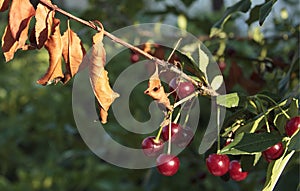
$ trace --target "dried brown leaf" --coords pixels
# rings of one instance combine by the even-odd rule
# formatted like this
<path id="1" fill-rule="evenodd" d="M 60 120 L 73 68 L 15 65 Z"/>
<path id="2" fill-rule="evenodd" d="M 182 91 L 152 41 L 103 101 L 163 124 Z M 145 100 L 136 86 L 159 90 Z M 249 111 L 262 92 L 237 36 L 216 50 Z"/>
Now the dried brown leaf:
<path id="1" fill-rule="evenodd" d="M 54 16 L 55 12 L 50 10 L 49 8 L 40 3 L 39 3 L 37 7 L 35 16 L 36 20 L 35 29 L 35 33 L 36 41 L 38 49 L 42 48 L 45 43 L 51 34 L 51 31 L 53 23 Z M 50 3 L 52 2 L 50 1 L 49 1 Z"/>
<path id="2" fill-rule="evenodd" d="M 90 74 L 90 79 L 93 90 L 96 97 L 100 106 L 100 116 L 102 124 L 107 122 L 107 113 L 109 108 L 113 102 L 119 95 L 118 93 L 114 92 L 110 86 L 109 82 L 108 73 L 104 68 L 104 67 L 106 60 L 106 55 L 104 47 L 102 42 L 103 36 L 103 32 L 101 32 L 96 34 L 93 38 L 93 44 L 90 57 L 91 56 L 89 68 Z"/>
<path id="3" fill-rule="evenodd" d="M 27 50 L 32 48 L 28 46 L 27 47 L 26 42 L 28 38 L 28 32 L 30 21 L 33 16 L 35 12 L 34 8 L 28 0 L 22 1 L 22 3 L 19 2 L 19 0 L 13 0 L 12 3 L 9 14 L 9 23 L 5 30 L 3 35 L 2 38 L 2 50 L 4 54 L 7 63 L 9 61 L 14 58 L 14 54 L 18 49 L 22 48 L 20 49 Z M 22 12 L 19 6 L 25 6 L 23 7 L 22 8 Z M 21 12 L 16 12 L 16 11 L 20 11 Z"/>
<path id="4" fill-rule="evenodd" d="M 48 40 L 46 41 L 45 46 L 49 54 L 49 66 L 47 71 L 44 76 L 36 82 L 43 85 L 47 85 L 52 83 L 56 83 L 61 80 L 64 76 L 62 70 L 62 65 L 61 61 L 62 57 L 62 41 L 60 31 L 60 20 L 55 18 L 53 21 L 52 33 Z"/>
<path id="5" fill-rule="evenodd" d="M 10 0 L 0 0 L 0 12 L 6 11 L 8 9 Z"/>
<path id="6" fill-rule="evenodd" d="M 66 64 L 66 70 L 65 74 L 64 83 L 67 83 L 77 72 L 85 54 L 85 50 L 82 43 L 80 39 L 75 32 L 74 32 L 68 27 L 67 31 L 63 34 L 62 38 L 63 46 L 63 50 L 62 54 Z"/>
<path id="7" fill-rule="evenodd" d="M 14 58 L 14 54 L 17 50 L 19 45 L 18 41 L 17 41 L 13 38 L 11 33 L 10 28 L 8 25 L 5 29 L 4 33 L 2 37 L 2 50 L 4 54 L 6 61 L 7 62 Z"/>
<path id="8" fill-rule="evenodd" d="M 167 95 L 164 90 L 163 86 L 161 85 L 161 81 L 158 74 L 157 69 L 156 70 L 152 76 L 150 78 L 148 84 L 148 88 L 143 92 L 146 94 L 150 96 L 159 103 L 164 105 L 167 109 L 172 111 L 173 109 L 171 105 Z"/>
<path id="9" fill-rule="evenodd" d="M 9 24 L 12 36 L 14 39 L 18 40 L 25 29 L 28 34 L 28 25 L 31 19 L 35 14 L 35 10 L 33 6 L 30 2 L 29 0 L 13 0 L 10 8 L 9 15 Z"/>

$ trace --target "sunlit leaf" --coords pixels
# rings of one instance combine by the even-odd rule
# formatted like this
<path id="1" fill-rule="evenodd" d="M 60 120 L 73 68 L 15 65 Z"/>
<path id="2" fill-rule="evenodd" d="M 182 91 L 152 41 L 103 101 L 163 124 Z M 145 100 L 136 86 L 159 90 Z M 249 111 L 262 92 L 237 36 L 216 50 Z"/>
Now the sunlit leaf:
<path id="1" fill-rule="evenodd" d="M 218 105 L 219 105 L 229 108 L 233 107 L 237 107 L 239 103 L 239 97 L 237 93 L 229 93 L 231 94 L 221 95 L 217 96 L 216 100 Z"/>
<path id="2" fill-rule="evenodd" d="M 199 63 L 198 66 L 201 71 L 205 74 L 206 79 L 208 79 L 207 76 L 207 70 L 209 62 L 209 58 L 207 54 L 202 50 L 200 46 L 198 48 L 199 59 Z"/>
<path id="3" fill-rule="evenodd" d="M 288 162 L 295 152 L 296 151 L 287 152 L 286 150 L 285 152 L 280 158 L 269 163 L 266 179 L 265 185 L 262 191 L 273 191 L 276 184 L 284 169 Z"/>
<path id="4" fill-rule="evenodd" d="M 17 40 L 18 40 L 21 34 L 25 29 L 28 34 L 28 24 L 33 16 L 35 15 L 35 10 L 33 6 L 30 2 L 29 0 L 13 0 L 10 8 L 9 15 L 9 24 L 11 33 L 13 38 Z"/>
<path id="5" fill-rule="evenodd" d="M 10 28 L 8 25 L 5 29 L 4 33 L 2 37 L 2 50 L 4 54 L 7 63 L 9 61 L 14 58 L 14 53 L 17 51 L 19 43 L 14 39 L 11 33 Z"/>
<path id="6" fill-rule="evenodd" d="M 164 88 L 161 83 L 161 81 L 158 74 L 157 67 L 156 70 L 152 76 L 150 78 L 148 84 L 148 88 L 143 92 L 146 94 L 150 96 L 159 103 L 164 105 L 168 110 L 173 110 L 173 108 L 171 106 L 170 101 L 167 94 L 165 93 Z"/>
<path id="7" fill-rule="evenodd" d="M 48 40 L 46 41 L 45 46 L 49 54 L 49 66 L 47 71 L 44 76 L 36 82 L 42 85 L 46 85 L 59 82 L 64 76 L 62 70 L 62 65 L 61 61 L 62 57 L 62 41 L 60 31 L 60 20 L 55 18 L 53 21 L 52 33 Z"/>
<path id="8" fill-rule="evenodd" d="M 37 7 L 36 12 L 35 18 L 36 18 L 35 30 L 35 34 L 37 46 L 39 49 L 42 48 L 45 43 L 51 34 L 52 25 L 53 25 L 54 14 L 55 12 L 50 10 L 49 8 L 40 3 L 39 3 Z"/>
<path id="9" fill-rule="evenodd" d="M 2 12 L 8 9 L 10 0 L 0 0 L 0 12 Z"/>
<path id="10" fill-rule="evenodd" d="M 103 124 L 107 123 L 108 110 L 111 105 L 116 98 L 119 97 L 119 94 L 113 91 L 109 83 L 108 73 L 104 68 L 105 63 L 106 65 L 106 53 L 102 42 L 103 38 L 103 32 L 97 32 L 93 37 L 93 44 L 90 57 L 90 63 L 89 67 L 90 77 L 92 88 L 100 106 L 100 113 L 101 121 Z"/>
<path id="11" fill-rule="evenodd" d="M 66 64 L 66 70 L 64 79 L 64 83 L 67 83 L 77 72 L 85 54 L 85 50 L 82 44 L 80 39 L 75 32 L 74 32 L 68 27 L 67 31 L 63 34 L 62 39 L 63 46 L 63 50 L 62 54 Z"/>
<path id="12" fill-rule="evenodd" d="M 3 35 L 2 38 L 2 50 L 4 54 L 7 63 L 9 61 L 14 58 L 14 53 L 19 49 L 27 50 L 26 42 L 28 38 L 28 32 L 30 21 L 33 16 L 35 12 L 34 8 L 33 7 L 29 1 L 22 1 L 22 3 L 19 2 L 19 0 L 14 0 L 12 3 L 9 13 L 9 23 L 5 30 Z M 22 6 L 22 8 L 19 7 Z M 17 12 L 20 11 L 22 12 Z"/>

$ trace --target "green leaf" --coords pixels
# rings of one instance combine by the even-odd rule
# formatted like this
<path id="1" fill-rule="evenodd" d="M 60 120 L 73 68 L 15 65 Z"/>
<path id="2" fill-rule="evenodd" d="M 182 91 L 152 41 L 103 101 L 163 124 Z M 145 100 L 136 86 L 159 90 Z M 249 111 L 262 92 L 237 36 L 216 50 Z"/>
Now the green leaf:
<path id="1" fill-rule="evenodd" d="M 259 25 L 262 25 L 267 17 L 271 11 L 273 6 L 276 2 L 278 0 L 271 0 L 267 2 L 260 8 L 259 15 Z"/>
<path id="2" fill-rule="evenodd" d="M 198 50 L 199 61 L 198 65 L 199 69 L 206 75 L 206 80 L 207 78 L 207 70 L 209 63 L 209 58 L 207 54 L 202 50 L 200 46 L 199 45 Z"/>
<path id="3" fill-rule="evenodd" d="M 234 13 L 239 11 L 244 13 L 248 11 L 250 9 L 251 5 L 251 0 L 242 0 L 231 6 L 227 8 L 223 16 L 220 20 L 215 23 L 211 30 L 210 35 L 211 37 L 217 35 L 222 31 L 220 30 L 217 29 L 222 29 L 224 25 L 231 16 Z"/>
<path id="4" fill-rule="evenodd" d="M 262 191 L 273 191 L 274 188 L 279 178 L 288 162 L 295 152 L 296 151 L 292 151 L 288 153 L 286 151 L 282 156 L 282 157 L 274 161 L 270 162 L 269 166 L 268 167 L 266 179 L 265 185 Z"/>
<path id="5" fill-rule="evenodd" d="M 280 135 L 269 133 L 242 133 L 235 136 L 234 141 L 225 147 L 219 152 L 222 154 L 230 154 L 234 155 L 247 154 L 255 154 L 259 152 L 261 152 L 265 150 L 269 147 L 279 142 L 282 138 Z"/>
<path id="6" fill-rule="evenodd" d="M 218 105 L 223 106 L 227 108 L 237 107 L 239 103 L 239 97 L 237 93 L 229 93 L 231 94 L 221 95 L 217 96 L 216 101 Z"/>
<path id="7" fill-rule="evenodd" d="M 280 112 L 276 114 L 273 121 L 275 125 L 282 135 L 283 134 L 285 133 L 285 125 L 288 120 L 288 118 L 283 114 L 281 110 L 278 111 Z M 284 111 L 291 117 L 293 117 L 299 115 L 298 113 L 299 109 L 298 108 L 299 104 L 298 99 L 293 98 L 291 102 L 289 103 L 289 107 Z M 285 100 L 285 102 L 288 102 L 288 100 Z"/>
<path id="8" fill-rule="evenodd" d="M 264 5 L 262 4 L 258 5 L 255 6 L 255 7 L 251 9 L 249 18 L 247 19 L 246 23 L 249 25 L 258 20 L 259 18 L 259 14 L 260 8 Z"/>
<path id="9" fill-rule="evenodd" d="M 299 100 L 294 98 L 293 98 L 288 110 L 287 113 L 290 117 L 298 116 L 299 114 Z"/>
<path id="10" fill-rule="evenodd" d="M 249 132 L 254 133 L 260 126 L 261 128 L 264 123 L 264 115 L 261 115 L 255 118 L 255 119 L 251 121 L 246 123 L 245 125 L 238 128 L 236 132 L 237 133 L 245 132 Z"/>
<path id="11" fill-rule="evenodd" d="M 274 124 L 282 135 L 283 134 L 285 133 L 285 125 L 288 119 L 287 118 L 283 113 L 279 113 L 275 115 L 273 123 L 274 123 Z"/>
<path id="12" fill-rule="evenodd" d="M 206 83 L 206 78 L 204 73 L 200 70 L 198 65 L 196 63 L 192 57 L 189 52 L 183 51 L 176 51 L 176 53 L 180 59 L 182 64 L 184 65 L 184 69 L 185 69 L 190 72 L 197 77 L 203 82 Z"/>
<path id="13" fill-rule="evenodd" d="M 263 153 L 259 152 L 253 155 L 242 155 L 241 160 L 241 166 L 244 172 L 245 171 L 251 171 L 253 168 L 258 162 L 262 155 L 262 154 Z"/>
<path id="14" fill-rule="evenodd" d="M 300 151 L 300 132 L 298 129 L 298 132 L 294 135 L 292 137 L 290 141 L 290 144 L 288 146 L 288 150 L 290 151 L 294 150 L 296 151 Z"/>

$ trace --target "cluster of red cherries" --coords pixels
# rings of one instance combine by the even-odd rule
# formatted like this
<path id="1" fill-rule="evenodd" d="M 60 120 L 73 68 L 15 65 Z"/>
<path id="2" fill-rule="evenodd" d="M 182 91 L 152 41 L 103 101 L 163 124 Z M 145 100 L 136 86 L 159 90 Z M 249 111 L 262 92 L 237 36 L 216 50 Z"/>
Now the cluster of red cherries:
<path id="1" fill-rule="evenodd" d="M 209 172 L 215 176 L 222 176 L 229 172 L 229 175 L 231 179 L 237 181 L 241 181 L 245 179 L 248 175 L 248 172 L 243 172 L 240 162 L 238 160 L 234 160 L 230 161 L 229 157 L 227 155 L 223 154 L 210 154 L 206 160 L 206 165 L 209 171 Z M 262 152 L 262 156 L 266 159 L 267 162 L 272 162 L 270 161 L 275 160 L 281 157 L 284 151 L 284 147 L 282 142 L 279 142 Z M 290 137 L 296 133 L 296 132 L 300 127 L 300 116 L 296 116 L 287 121 L 285 128 L 286 135 Z"/>
<path id="2" fill-rule="evenodd" d="M 179 148 L 184 148 L 188 146 L 191 142 L 193 138 L 194 133 L 192 129 L 187 126 L 183 127 L 176 123 L 172 123 L 162 127 L 161 133 L 158 137 L 152 136 L 146 137 L 142 142 L 142 148 L 145 155 L 149 157 L 157 157 L 156 162 L 158 171 L 163 175 L 168 176 L 173 176 L 178 171 L 180 164 L 179 158 L 171 154 L 163 153 L 165 143 L 169 141 L 169 137 L 171 137 L 171 143 Z M 176 100 L 182 99 L 192 94 L 195 90 L 193 84 L 190 82 L 184 82 L 175 77 L 169 83 L 170 91 Z"/>
<path id="3" fill-rule="evenodd" d="M 167 125 L 163 127 L 161 135 L 162 135 L 162 139 L 160 138 L 157 140 L 155 136 L 150 136 L 145 138 L 142 142 L 142 148 L 145 155 L 149 157 L 157 157 L 156 161 L 157 165 L 157 168 L 160 173 L 166 176 L 170 176 L 174 175 L 178 171 L 180 164 L 179 158 L 178 157 L 171 154 L 167 154 L 163 153 L 165 143 L 169 140 L 170 126 L 168 125 Z M 175 123 L 171 123 L 171 141 L 172 144 L 177 146 L 178 147 L 183 148 L 189 145 L 193 137 L 193 131 L 189 128 L 188 127 L 182 128 L 181 125 Z"/>
<path id="4" fill-rule="evenodd" d="M 169 140 L 169 131 L 171 128 L 171 142 L 181 148 L 183 148 L 189 145 L 192 139 L 194 134 L 192 130 L 188 127 L 182 128 L 179 124 L 171 123 L 171 124 L 164 126 L 162 130 L 162 140 L 160 137 L 150 136 L 145 138 L 142 143 L 142 148 L 145 155 L 149 157 L 156 157 L 157 168 L 159 172 L 163 175 L 168 176 L 172 176 L 177 173 L 180 165 L 180 162 L 178 157 L 171 154 L 167 154 L 163 153 L 164 149 L 164 143 Z M 222 176 L 228 173 L 231 179 L 237 181 L 242 181 L 248 176 L 248 172 L 244 172 L 242 169 L 241 164 L 238 160 L 234 160 L 230 161 L 229 156 L 222 154 L 215 154 L 215 153 L 208 156 L 206 160 L 206 165 L 210 173 L 215 176 Z M 170 93 L 171 91 L 176 101 L 177 101 L 186 97 L 192 94 L 195 90 L 193 84 L 190 82 L 182 82 L 177 78 L 173 78 L 169 83 Z M 262 152 L 262 156 L 269 162 L 277 159 L 281 157 L 284 151 L 284 146 L 281 141 Z M 291 137 L 300 127 L 300 115 L 292 118 L 286 123 L 285 130 L 287 136 Z M 137 63 L 140 59 L 139 54 L 132 52 L 130 59 L 132 63 Z M 226 68 L 226 62 L 219 64 L 222 71 Z M 229 144 L 230 142 L 226 143 Z"/>

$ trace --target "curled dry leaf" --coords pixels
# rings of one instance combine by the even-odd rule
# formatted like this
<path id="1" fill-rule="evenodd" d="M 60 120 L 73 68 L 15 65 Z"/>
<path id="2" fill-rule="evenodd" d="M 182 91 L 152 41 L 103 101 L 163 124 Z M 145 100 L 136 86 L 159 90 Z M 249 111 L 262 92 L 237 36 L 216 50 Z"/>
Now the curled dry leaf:
<path id="1" fill-rule="evenodd" d="M 24 30 L 28 33 L 28 25 L 31 19 L 35 14 L 35 10 L 33 6 L 30 2 L 29 0 L 13 0 L 10 8 L 9 15 L 9 24 L 12 36 L 14 39 L 18 40 Z"/>
<path id="2" fill-rule="evenodd" d="M 164 105 L 167 109 L 172 111 L 173 109 L 173 108 L 170 103 L 170 101 L 168 98 L 167 94 L 166 94 L 159 78 L 157 67 L 156 66 L 156 70 L 154 73 L 150 78 L 148 84 L 148 88 L 143 92 L 146 94 L 150 96 L 159 103 Z"/>
<path id="3" fill-rule="evenodd" d="M 44 76 L 36 82 L 43 85 L 47 85 L 52 83 L 56 83 L 61 80 L 64 76 L 62 70 L 62 65 L 61 61 L 62 57 L 62 41 L 60 31 L 60 20 L 55 18 L 53 21 L 52 34 L 46 42 L 45 44 L 45 48 L 46 48 L 49 54 L 49 66 L 47 71 Z"/>
<path id="4" fill-rule="evenodd" d="M 53 22 L 55 12 L 50 10 L 49 8 L 40 3 L 39 3 L 37 7 L 35 16 L 36 20 L 35 29 L 35 34 L 37 47 L 38 49 L 42 48 L 45 43 L 51 34 L 51 33 Z M 51 3 L 51 1 L 48 2 Z"/>
<path id="5" fill-rule="evenodd" d="M 19 49 L 21 49 L 26 50 L 30 48 L 26 45 L 26 41 L 28 37 L 28 34 L 29 22 L 26 27 L 21 33 L 18 39 L 13 38 L 9 25 L 6 27 L 4 33 L 2 37 L 2 50 L 5 57 L 6 61 L 7 62 L 13 59 L 15 52 Z"/>
<path id="6" fill-rule="evenodd" d="M 62 54 L 66 64 L 66 71 L 64 75 L 64 83 L 67 83 L 78 71 L 80 65 L 86 52 L 80 39 L 75 32 L 72 31 L 68 24 L 68 28 L 67 31 L 63 34 L 62 39 L 63 46 L 63 50 Z"/>
<path id="7" fill-rule="evenodd" d="M 119 94 L 113 91 L 109 83 L 108 73 L 104 68 L 104 67 L 106 60 L 106 53 L 102 42 L 103 38 L 103 29 L 102 31 L 94 35 L 93 40 L 93 44 L 90 57 L 90 66 L 89 64 L 90 77 L 91 85 L 100 107 L 100 115 L 101 121 L 104 125 L 107 122 L 108 110 L 111 105 L 116 98 L 119 97 Z"/>
<path id="8" fill-rule="evenodd" d="M 6 62 L 10 61 L 14 57 L 14 53 L 17 51 L 19 43 L 13 38 L 11 33 L 10 28 L 8 25 L 5 29 L 4 33 L 2 37 L 2 50 L 6 60 Z"/>
<path id="9" fill-rule="evenodd" d="M 10 0 L 0 0 L 0 12 L 6 11 L 8 9 Z"/>
<path id="10" fill-rule="evenodd" d="M 26 45 L 26 41 L 28 38 L 28 32 L 30 21 L 33 16 L 35 11 L 30 2 L 26 0 L 21 2 L 20 6 L 25 6 L 24 7 L 24 10 L 19 13 L 15 11 L 20 11 L 20 7 L 19 8 L 18 0 L 14 0 L 12 3 L 9 14 L 9 23 L 6 28 L 2 37 L 2 50 L 4 54 L 7 63 L 9 61 L 14 58 L 14 53 L 19 49 L 27 50 L 28 46 Z"/>

